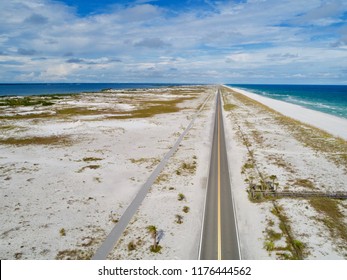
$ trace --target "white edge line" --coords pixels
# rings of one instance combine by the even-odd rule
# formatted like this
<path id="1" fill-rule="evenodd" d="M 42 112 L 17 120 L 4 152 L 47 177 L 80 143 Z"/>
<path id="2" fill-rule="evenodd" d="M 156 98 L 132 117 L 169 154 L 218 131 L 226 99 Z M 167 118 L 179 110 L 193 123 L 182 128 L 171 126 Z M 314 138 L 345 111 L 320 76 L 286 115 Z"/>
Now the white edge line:
<path id="1" fill-rule="evenodd" d="M 228 167 L 229 176 L 231 191 L 231 196 L 233 209 L 235 218 L 234 221 L 236 230 L 236 234 L 238 246 L 238 249 L 240 260 L 242 260 L 241 249 L 239 234 L 238 226 L 237 213 L 234 200 L 234 191 L 233 191 L 231 179 L 232 177 L 230 173 L 230 167 L 229 169 Z M 222 115 L 223 119 L 226 119 L 224 118 L 223 109 L 222 111 Z M 224 104 L 223 98 L 222 100 L 223 104 Z M 226 87 L 228 86 L 222 85 Z M 224 120 L 223 121 L 224 124 Z M 229 167 L 229 165 L 227 166 Z M 225 132 L 225 129 L 224 130 Z"/>
<path id="2" fill-rule="evenodd" d="M 209 161 L 208 174 L 206 183 L 205 198 L 203 210 L 202 215 L 202 222 L 200 238 L 200 242 L 198 254 L 198 260 L 202 259 L 201 258 L 201 253 L 202 241 L 204 225 L 205 215 L 206 205 L 207 201 L 208 185 L 210 172 L 211 158 L 212 150 L 213 136 L 215 120 L 216 111 L 214 111 L 213 118 L 213 128 L 212 128 L 210 137 L 212 140 L 209 156 Z M 217 101 L 217 98 L 218 88 L 215 94 L 216 94 L 215 100 L 216 99 Z M 213 108 L 215 105 L 214 103 Z M 211 136 L 212 134 L 212 138 Z"/>

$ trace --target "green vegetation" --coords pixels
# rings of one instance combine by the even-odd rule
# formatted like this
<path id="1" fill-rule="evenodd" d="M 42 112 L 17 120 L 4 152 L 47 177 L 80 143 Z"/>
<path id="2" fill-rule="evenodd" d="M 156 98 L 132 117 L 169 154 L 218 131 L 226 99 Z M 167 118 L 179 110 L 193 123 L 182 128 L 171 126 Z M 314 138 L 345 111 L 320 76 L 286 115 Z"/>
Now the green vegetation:
<path id="1" fill-rule="evenodd" d="M 85 107 L 71 107 L 69 108 L 65 108 L 56 110 L 57 115 L 61 116 L 64 115 L 94 115 L 102 114 L 106 113 L 102 110 L 96 110 L 89 109 Z"/>
<path id="2" fill-rule="evenodd" d="M 150 251 L 154 253 L 159 253 L 161 251 L 162 247 L 163 246 L 157 245 L 154 247 L 154 245 L 151 245 L 150 247 Z"/>
<path id="3" fill-rule="evenodd" d="M 176 216 L 176 223 L 181 224 L 183 223 L 183 216 L 182 216 L 178 214 L 176 214 L 175 218 Z"/>
<path id="4" fill-rule="evenodd" d="M 346 168 L 347 164 L 347 141 L 341 138 L 335 137 L 328 133 L 317 128 L 293 119 L 289 117 L 285 116 L 261 103 L 239 93 L 233 92 L 233 96 L 241 102 L 248 106 L 255 106 L 266 112 L 271 114 L 279 124 L 283 126 L 300 142 L 318 152 L 326 155 L 327 157 L 338 165 Z"/>
<path id="5" fill-rule="evenodd" d="M 186 213 L 188 213 L 190 209 L 188 206 L 184 206 L 183 208 L 183 212 Z"/>
<path id="6" fill-rule="evenodd" d="M 342 212 L 339 207 L 339 203 L 338 200 L 327 198 L 312 198 L 309 202 L 314 209 L 325 216 L 323 218 L 317 217 L 316 219 L 322 222 L 328 229 L 332 237 L 335 238 L 337 237 L 341 239 L 343 244 L 342 246 L 346 251 L 347 247 L 347 227 L 344 221 L 344 216 Z"/>
<path id="7" fill-rule="evenodd" d="M 61 228 L 59 232 L 61 236 L 66 236 L 66 232 L 64 228 Z"/>
<path id="8" fill-rule="evenodd" d="M 153 225 L 151 225 L 147 227 L 147 230 L 150 234 L 153 239 L 153 245 L 150 246 L 150 251 L 156 253 L 158 253 L 162 248 L 162 247 L 158 245 L 157 240 L 157 227 Z"/>
<path id="9" fill-rule="evenodd" d="M 101 167 L 100 165 L 87 165 L 89 166 L 85 166 L 81 168 L 81 169 L 76 172 L 79 173 L 80 173 L 87 169 L 91 169 L 93 170 L 97 169 Z"/>
<path id="10" fill-rule="evenodd" d="M 12 130 L 18 128 L 17 126 L 11 125 L 2 125 L 1 127 L 0 125 L 0 130 Z"/>
<path id="11" fill-rule="evenodd" d="M 181 175 L 194 174 L 196 172 L 197 164 L 196 160 L 191 161 L 193 162 L 183 162 L 180 166 L 175 172 L 176 172 L 176 175 Z"/>
<path id="12" fill-rule="evenodd" d="M 268 231 L 267 229 L 267 234 L 269 238 L 270 239 L 274 241 L 280 240 L 282 237 L 282 233 L 275 232 L 274 230 L 270 229 Z"/>
<path id="13" fill-rule="evenodd" d="M 158 165 L 158 164 L 160 161 L 160 159 L 158 158 L 141 158 L 137 159 L 131 158 L 132 159 L 128 159 L 134 164 L 147 164 L 146 168 L 149 169 L 151 169 Z"/>
<path id="14" fill-rule="evenodd" d="M 314 189 L 315 187 L 313 183 L 308 179 L 296 179 L 294 183 L 292 184 L 295 185 L 305 187 L 310 189 Z"/>
<path id="15" fill-rule="evenodd" d="M 9 145 L 14 145 L 18 146 L 31 145 L 69 145 L 73 144 L 69 136 L 58 136 L 54 135 L 52 136 L 39 136 L 27 138 L 14 138 L 0 139 L 0 144 Z"/>
<path id="16" fill-rule="evenodd" d="M 182 98 L 179 98 L 171 100 L 156 100 L 146 101 L 148 102 L 142 101 L 141 103 L 142 107 L 135 109 L 131 111 L 126 111 L 123 115 L 111 116 L 107 118 L 109 119 L 119 119 L 142 118 L 146 118 L 151 117 L 158 114 L 162 114 L 173 113 L 177 112 L 181 110 L 177 105 L 182 102 L 188 100 L 194 99 L 196 97 L 186 97 Z"/>
<path id="17" fill-rule="evenodd" d="M 303 259 L 303 257 L 305 253 L 305 245 L 301 242 L 300 241 L 293 238 L 293 235 L 291 227 L 289 223 L 289 219 L 288 218 L 285 214 L 282 206 L 277 205 L 277 203 L 273 202 L 274 207 L 271 211 L 271 213 L 278 217 L 278 218 L 280 222 L 279 227 L 283 233 L 279 234 L 270 230 L 267 231 L 268 237 L 271 241 L 273 241 L 277 239 L 275 238 L 280 238 L 280 236 L 285 236 L 286 240 L 287 246 L 283 248 L 282 247 L 278 248 L 274 248 L 274 250 L 282 250 L 280 251 L 286 250 L 290 251 L 291 255 L 290 259 Z M 288 256 L 290 255 L 286 254 L 288 258 Z"/>
<path id="18" fill-rule="evenodd" d="M 91 259 L 93 255 L 93 251 L 91 250 L 86 250 L 86 251 L 79 249 L 71 249 L 73 250 L 69 250 L 59 251 L 55 259 L 58 260 L 89 260 Z"/>
<path id="19" fill-rule="evenodd" d="M 128 243 L 127 248 L 128 246 L 128 251 L 131 251 L 136 250 L 136 244 L 132 241 Z"/>
<path id="20" fill-rule="evenodd" d="M 264 248 L 268 251 L 273 251 L 275 249 L 275 245 L 273 241 L 265 241 L 264 244 Z"/>
<path id="21" fill-rule="evenodd" d="M 156 184 L 158 184 L 162 182 L 166 182 L 168 180 L 169 176 L 168 174 L 164 173 L 162 174 L 161 174 L 156 178 L 155 183 Z"/>
<path id="22" fill-rule="evenodd" d="M 35 114 L 37 113 L 30 114 L 25 114 L 19 115 L 19 114 L 8 116 L 0 116 L 0 120 L 27 120 L 36 119 L 51 118 L 55 116 L 50 113 L 45 112 L 43 113 Z"/>
<path id="23" fill-rule="evenodd" d="M 30 97 L 14 97 L 12 98 L 0 98 L 0 106 L 9 106 L 13 107 L 24 106 L 33 106 L 37 105 L 46 106 L 50 106 L 55 104 L 45 99 L 37 97 L 36 98 Z"/>
<path id="24" fill-rule="evenodd" d="M 185 195 L 181 193 L 178 194 L 178 199 L 179 201 L 183 201 L 185 199 Z"/>
<path id="25" fill-rule="evenodd" d="M 91 157 L 87 157 L 83 158 L 83 161 L 86 162 L 98 161 L 103 160 L 101 158 Z"/>
<path id="26" fill-rule="evenodd" d="M 229 111 L 230 111 L 236 108 L 238 106 L 234 104 L 226 104 L 223 106 L 224 110 Z"/>

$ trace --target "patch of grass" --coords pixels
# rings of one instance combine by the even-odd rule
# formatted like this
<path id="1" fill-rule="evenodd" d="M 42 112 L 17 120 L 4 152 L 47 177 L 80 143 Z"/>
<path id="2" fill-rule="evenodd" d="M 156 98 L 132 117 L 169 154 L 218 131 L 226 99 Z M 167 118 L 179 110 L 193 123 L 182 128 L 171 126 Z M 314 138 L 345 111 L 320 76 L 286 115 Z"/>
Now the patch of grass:
<path id="1" fill-rule="evenodd" d="M 82 167 L 79 171 L 76 172 L 79 173 L 80 173 L 87 169 L 90 169 L 95 170 L 100 168 L 102 166 L 98 165 L 90 165 Z"/>
<path id="2" fill-rule="evenodd" d="M 185 195 L 181 193 L 178 194 L 178 199 L 179 201 L 183 201 L 185 199 Z"/>
<path id="3" fill-rule="evenodd" d="M 160 159 L 158 158 L 141 158 L 137 159 L 131 158 L 132 159 L 128 159 L 132 162 L 130 163 L 137 164 L 149 164 L 147 165 L 149 166 L 145 167 L 149 169 L 155 167 L 160 161 Z"/>
<path id="4" fill-rule="evenodd" d="M 229 111 L 230 111 L 236 108 L 238 106 L 234 104 L 226 104 L 223 106 L 224 110 Z"/>
<path id="5" fill-rule="evenodd" d="M 330 235 L 334 238 L 341 238 L 344 245 L 341 246 L 347 249 L 347 227 L 344 222 L 344 216 L 340 209 L 339 210 L 339 205 L 338 200 L 327 198 L 312 198 L 309 202 L 314 209 L 320 213 L 324 215 L 324 218 L 316 218 L 323 222 L 325 226 L 329 229 Z"/>
<path id="6" fill-rule="evenodd" d="M 273 241 L 270 241 L 268 240 L 264 242 L 264 248 L 268 251 L 273 251 L 275 249 L 275 245 Z"/>
<path id="7" fill-rule="evenodd" d="M 150 247 L 150 251 L 154 253 L 159 253 L 161 250 L 162 248 L 163 247 L 159 245 L 155 246 L 151 245 Z"/>
<path id="8" fill-rule="evenodd" d="M 191 209 L 187 206 L 184 206 L 182 210 L 184 213 L 188 213 L 190 210 Z"/>
<path id="9" fill-rule="evenodd" d="M 275 232 L 274 230 L 270 229 L 267 232 L 268 238 L 271 240 L 276 241 L 281 239 L 282 237 L 282 233 Z"/>
<path id="10" fill-rule="evenodd" d="M 186 162 L 182 163 L 181 168 L 189 172 L 190 173 L 194 173 L 196 170 L 196 161 L 194 161 L 191 163 Z"/>
<path id="11" fill-rule="evenodd" d="M 289 223 L 289 218 L 285 215 L 283 207 L 274 202 L 273 203 L 274 207 L 272 208 L 271 213 L 278 217 L 280 221 L 280 222 L 279 226 L 282 232 L 282 233 L 286 238 L 286 240 L 287 246 L 291 253 L 292 257 L 291 259 L 303 259 L 304 254 L 305 252 L 305 248 L 304 244 L 297 240 L 293 238 L 293 235 L 291 227 Z"/>
<path id="12" fill-rule="evenodd" d="M 2 125 L 1 127 L 0 125 L 0 130 L 12 130 L 18 128 L 17 126 L 11 125 Z"/>
<path id="13" fill-rule="evenodd" d="M 103 160 L 101 158 L 91 157 L 87 157 L 83 158 L 83 161 L 86 162 L 98 161 Z"/>
<path id="14" fill-rule="evenodd" d="M 66 236 L 66 232 L 64 228 L 62 228 L 59 230 L 60 236 Z"/>
<path id="15" fill-rule="evenodd" d="M 308 179 L 296 179 L 294 183 L 292 184 L 295 185 L 300 186 L 311 189 L 314 189 L 315 187 L 313 183 L 313 182 Z"/>
<path id="16" fill-rule="evenodd" d="M 182 216 L 178 214 L 174 217 L 176 217 L 176 223 L 181 224 L 183 223 L 183 216 Z"/>
<path id="17" fill-rule="evenodd" d="M 132 241 L 128 243 L 127 248 L 128 246 L 128 251 L 132 251 L 136 250 L 136 244 Z"/>
<path id="18" fill-rule="evenodd" d="M 35 136 L 37 137 L 19 138 L 14 138 L 0 139 L 0 144 L 9 145 L 23 146 L 28 145 L 63 145 L 68 146 L 66 145 L 71 145 L 72 142 L 69 136 Z"/>
<path id="19" fill-rule="evenodd" d="M 73 249 L 71 250 L 67 250 L 59 251 L 55 259 L 58 260 L 89 260 L 91 259 L 93 255 L 93 251 L 91 250 L 86 250 L 86 251 L 79 249 Z"/>
<path id="20" fill-rule="evenodd" d="M 55 116 L 50 113 L 44 112 L 46 113 L 34 114 L 21 114 L 23 115 L 18 114 L 9 116 L 0 116 L 0 121 L 1 119 L 6 120 L 29 120 L 34 119 L 51 118 Z"/>
<path id="21" fill-rule="evenodd" d="M 168 174 L 162 173 L 164 174 L 160 174 L 157 178 L 156 177 L 155 184 L 158 184 L 162 182 L 166 182 L 168 180 L 169 176 Z"/>
<path id="22" fill-rule="evenodd" d="M 179 168 L 175 171 L 176 173 L 176 175 L 181 175 L 194 174 L 196 172 L 197 164 L 196 160 L 191 161 L 193 162 L 183 162 Z"/>
<path id="23" fill-rule="evenodd" d="M 301 251 L 303 250 L 305 246 L 304 245 L 301 241 L 297 240 L 293 240 L 293 245 L 296 249 Z"/>
<path id="24" fill-rule="evenodd" d="M 33 106 L 37 105 L 46 106 L 50 106 L 54 104 L 54 103 L 47 100 L 41 97 L 13 97 L 9 98 L 0 98 L 0 106 L 9 106 L 13 107 L 26 106 Z"/>
<path id="25" fill-rule="evenodd" d="M 178 104 L 183 102 L 184 101 L 191 100 L 197 97 L 181 97 L 183 98 L 179 98 L 171 100 L 159 100 L 143 101 L 140 108 L 135 109 L 131 111 L 127 111 L 124 115 L 111 116 L 107 118 L 112 119 L 120 119 L 141 118 L 146 118 L 151 117 L 158 114 L 165 114 L 178 112 L 182 109 L 176 106 L 178 105 Z"/>
<path id="26" fill-rule="evenodd" d="M 342 219 L 344 217 L 338 206 L 338 204 L 337 200 L 326 198 L 312 198 L 310 201 L 311 206 L 313 206 L 317 211 L 326 215 L 330 218 L 334 220 L 338 219 Z"/>
<path id="27" fill-rule="evenodd" d="M 55 112 L 59 115 L 93 115 L 104 114 L 105 112 L 101 110 L 93 110 L 83 107 L 70 107 L 72 108 L 67 108 L 59 109 Z"/>
<path id="28" fill-rule="evenodd" d="M 242 168 L 243 169 L 253 169 L 254 167 L 254 163 L 253 163 L 248 162 L 244 164 Z"/>

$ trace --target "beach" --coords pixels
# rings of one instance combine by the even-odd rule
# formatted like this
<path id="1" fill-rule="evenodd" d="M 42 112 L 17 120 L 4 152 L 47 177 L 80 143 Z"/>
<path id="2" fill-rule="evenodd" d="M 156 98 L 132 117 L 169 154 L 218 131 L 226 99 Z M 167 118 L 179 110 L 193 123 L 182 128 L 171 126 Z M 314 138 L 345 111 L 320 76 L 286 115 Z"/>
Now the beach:
<path id="1" fill-rule="evenodd" d="M 261 184 L 261 180 L 270 181 L 274 180 L 277 191 L 308 192 L 331 192 L 346 191 L 347 169 L 346 157 L 347 148 L 346 141 L 335 137 L 312 126 L 318 124 L 335 134 L 342 137 L 344 128 L 338 127 L 329 127 L 323 126 L 336 119 L 319 112 L 313 112 L 304 108 L 287 103 L 259 96 L 252 93 L 225 87 L 223 91 L 226 124 L 230 129 L 226 132 L 229 144 L 228 153 L 233 192 L 237 213 L 242 255 L 246 259 L 345 259 L 347 255 L 346 224 L 346 201 L 326 198 L 282 198 L 273 200 L 260 197 L 255 197 L 252 202 L 246 191 L 251 184 Z M 277 112 L 278 111 L 311 124 L 310 125 L 299 122 Z M 347 123 L 341 118 L 340 123 Z"/>
<path id="2" fill-rule="evenodd" d="M 305 108 L 301 106 L 282 101 L 269 98 L 241 89 L 230 87 L 235 91 L 243 94 L 285 115 L 300 121 L 311 125 L 326 131 L 331 134 L 342 138 L 347 140 L 347 120 L 343 118 L 338 117 L 328 114 Z"/>
<path id="3" fill-rule="evenodd" d="M 0 249 L 2 259 L 90 259 L 120 218 L 141 187 L 195 116 L 195 122 L 154 183 L 115 247 L 107 259 L 149 259 L 182 260 L 198 258 L 212 139 L 213 123 L 217 86 L 179 86 L 153 89 L 117 90 L 71 95 L 32 98 L 24 105 L 0 107 L 0 169 L 2 201 L 0 215 L 2 223 Z M 249 187 L 270 181 L 277 191 L 306 192 L 346 192 L 347 172 L 346 120 L 284 102 L 267 98 L 242 90 L 221 86 L 223 114 L 232 191 L 235 204 L 242 259 L 347 259 L 347 241 L 346 237 L 347 201 L 321 197 L 278 198 L 250 197 Z M 154 253 L 149 248 L 154 243 L 147 226 L 156 226 L 159 236 L 160 253 Z"/>
<path id="4" fill-rule="evenodd" d="M 89 259 L 114 226 L 139 189 L 165 154 L 175 142 L 206 99 L 211 98 L 215 91 L 215 87 L 179 87 L 173 88 L 138 90 L 119 90 L 108 92 L 50 97 L 54 105 L 48 106 L 36 105 L 1 108 L 1 132 L 0 147 L 1 189 L 2 201 L 0 214 L 2 223 L 0 250 L 2 259 Z M 190 230 L 196 237 L 195 244 L 188 240 L 182 243 L 181 252 L 177 253 L 177 258 L 193 258 L 196 252 L 204 193 L 205 168 L 209 147 L 209 127 L 212 111 L 209 103 L 196 119 L 196 124 L 185 138 L 170 164 L 153 187 L 143 207 L 147 214 L 134 224 L 139 229 L 134 234 L 141 233 L 142 243 L 133 254 L 128 256 L 127 244 L 120 243 L 119 248 L 123 258 L 136 258 L 136 252 L 146 252 L 152 240 L 145 227 L 153 223 L 166 232 L 162 242 L 177 243 L 170 233 L 175 232 L 178 239 L 183 230 Z M 176 254 L 166 248 L 159 257 L 173 258 Z M 184 222 L 181 226 L 175 223 L 175 214 L 184 215 Z M 172 174 L 176 174 L 176 169 L 182 174 L 172 182 Z M 185 195 L 184 201 L 177 201 L 180 192 Z M 181 211 L 185 205 L 191 210 L 187 213 Z M 196 137 L 205 140 L 195 142 Z M 155 215 L 164 215 L 166 219 Z"/>

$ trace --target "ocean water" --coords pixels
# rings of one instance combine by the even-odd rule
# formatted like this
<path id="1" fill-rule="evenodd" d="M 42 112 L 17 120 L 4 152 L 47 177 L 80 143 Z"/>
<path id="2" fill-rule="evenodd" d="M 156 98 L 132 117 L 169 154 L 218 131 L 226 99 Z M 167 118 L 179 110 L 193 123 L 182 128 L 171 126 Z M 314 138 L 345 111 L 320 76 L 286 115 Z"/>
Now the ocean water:
<path id="1" fill-rule="evenodd" d="M 242 89 L 267 97 L 299 105 L 307 108 L 326 113 L 347 119 L 347 85 L 249 85 L 231 84 L 228 86 L 231 86 Z"/>
<path id="2" fill-rule="evenodd" d="M 30 84 L 20 83 L 18 84 L 0 84 L 0 96 L 26 96 L 35 95 L 58 94 L 64 94 L 75 93 L 88 92 L 99 91 L 110 88 L 115 89 L 126 89 L 149 88 L 155 88 L 178 85 L 179 84 L 169 84 L 147 83 L 32 83 Z"/>

